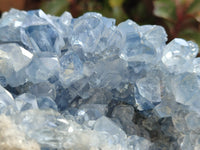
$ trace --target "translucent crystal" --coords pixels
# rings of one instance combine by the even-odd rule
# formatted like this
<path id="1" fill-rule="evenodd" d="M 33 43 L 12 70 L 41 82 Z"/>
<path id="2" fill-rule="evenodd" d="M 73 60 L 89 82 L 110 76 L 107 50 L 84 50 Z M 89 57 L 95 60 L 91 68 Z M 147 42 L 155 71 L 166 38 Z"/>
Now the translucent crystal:
<path id="1" fill-rule="evenodd" d="M 122 81 L 127 79 L 123 78 L 126 76 L 126 67 L 127 63 L 123 60 L 118 57 L 112 57 L 105 60 L 100 61 L 95 67 L 94 71 L 95 71 L 97 75 L 97 79 L 95 80 L 99 80 L 97 84 L 97 86 L 104 87 L 109 87 L 114 88 L 119 86 L 120 82 L 122 82 Z M 107 69 L 105 71 L 105 67 L 106 65 Z"/>
<path id="2" fill-rule="evenodd" d="M 161 52 L 161 47 L 162 49 L 163 45 L 164 47 L 167 40 L 167 35 L 165 29 L 163 27 L 154 25 L 142 25 L 144 26 L 140 26 L 139 29 L 140 34 L 142 34 L 143 38 L 147 41 L 151 43 L 155 47 L 157 52 Z"/>
<path id="3" fill-rule="evenodd" d="M 25 41 L 23 42 L 25 42 L 29 41 L 28 46 L 31 50 L 32 48 L 35 53 L 43 53 L 47 55 L 61 55 L 61 53 L 60 49 L 64 46 L 64 42 L 59 35 L 55 29 L 49 25 L 42 25 L 38 26 L 29 26 L 24 29 L 24 33 L 21 35 L 26 37 L 24 37 Z"/>
<path id="4" fill-rule="evenodd" d="M 182 39 L 178 38 L 177 38 L 173 40 L 168 44 L 166 46 L 164 49 L 162 58 L 162 62 L 169 68 L 173 69 L 177 69 L 178 67 L 182 69 L 181 67 L 182 65 L 186 65 L 188 60 L 196 57 L 196 56 L 198 52 L 198 47 L 194 42 L 190 41 L 186 41 Z"/>
<path id="5" fill-rule="evenodd" d="M 131 144 L 130 149 L 133 150 L 141 150 L 139 149 L 145 150 L 149 150 L 150 146 L 151 146 L 151 142 L 144 138 L 140 137 L 133 135 L 135 136 L 131 136 L 130 135 L 129 140 Z"/>
<path id="6" fill-rule="evenodd" d="M 82 105 L 79 110 L 78 113 L 79 116 L 83 116 L 85 119 L 86 120 L 95 120 L 99 118 L 100 118 L 100 117 L 105 115 L 107 111 L 106 105 L 94 104 L 84 104 L 86 105 Z"/>
<path id="7" fill-rule="evenodd" d="M 160 118 L 169 117 L 172 115 L 174 107 L 173 109 L 173 105 L 174 103 L 167 102 L 164 102 L 160 103 L 160 104 L 156 106 L 154 110 L 155 110 L 157 114 Z"/>
<path id="8" fill-rule="evenodd" d="M 115 19 L 112 19 L 103 17 L 102 20 L 103 18 L 103 23 L 105 24 L 104 29 L 102 33 L 102 35 L 97 45 L 96 51 L 98 52 L 98 51 L 100 52 L 106 50 L 107 53 L 110 53 L 110 49 L 119 48 L 121 48 L 123 46 L 123 42 L 122 38 L 123 40 L 122 33 L 114 26 L 115 22 Z"/>
<path id="9" fill-rule="evenodd" d="M 101 15 L 97 13 L 87 13 L 82 16 L 74 20 L 73 27 L 73 37 L 71 40 L 72 47 L 75 49 L 80 48 L 81 48 L 86 52 L 93 52 L 95 49 L 96 45 L 99 40 L 104 26 L 101 17 Z"/>
<path id="10" fill-rule="evenodd" d="M 7 107 L 8 109 L 10 104 L 14 109 L 16 107 L 15 104 L 13 97 L 10 92 L 9 92 L 1 86 L 0 87 L 0 113 L 6 113 L 7 111 Z"/>
<path id="11" fill-rule="evenodd" d="M 187 105 L 191 107 L 193 108 L 191 109 L 195 109 L 195 111 L 199 112 L 200 104 L 198 101 L 199 101 L 199 90 L 200 92 L 199 86 L 198 79 L 196 75 L 195 74 L 185 73 L 179 75 L 172 80 L 172 88 L 177 102 L 178 102 L 182 104 Z"/>
<path id="12" fill-rule="evenodd" d="M 151 102 L 160 102 L 161 100 L 161 96 L 160 83 L 160 79 L 158 77 L 154 77 L 151 75 L 150 75 L 146 77 L 138 80 L 137 79 L 136 84 L 138 88 L 138 90 L 141 96 L 142 96 Z"/>
<path id="13" fill-rule="evenodd" d="M 49 83 L 50 82 L 41 82 L 37 84 L 35 84 L 29 87 L 29 92 L 34 95 L 38 97 L 47 97 L 45 96 L 50 97 L 54 99 L 55 99 L 56 95 L 56 90 L 54 85 Z"/>
<path id="14" fill-rule="evenodd" d="M 40 110 L 41 109 L 52 109 L 56 111 L 58 110 L 57 106 L 54 100 L 49 97 L 40 97 L 38 98 L 37 99 L 37 104 Z"/>
<path id="15" fill-rule="evenodd" d="M 60 75 L 61 80 L 63 80 L 63 81 L 66 85 L 69 84 L 75 80 L 77 80 L 81 78 L 83 74 L 82 75 L 83 69 L 83 64 L 79 57 L 76 53 L 72 52 L 66 52 L 60 59 L 60 63 L 62 71 Z"/>
<path id="16" fill-rule="evenodd" d="M 166 44 L 167 35 L 163 27 L 154 25 L 139 25 L 132 20 L 128 20 L 117 25 L 115 19 L 103 17 L 101 14 L 93 12 L 86 13 L 78 18 L 73 18 L 69 12 L 65 12 L 59 17 L 46 14 L 41 10 L 23 11 L 12 9 L 8 12 L 4 12 L 0 21 L 0 145 L 0 149 L 15 149 L 68 150 L 165 150 L 200 150 L 200 105 L 199 101 L 200 89 L 200 59 L 196 58 L 198 51 L 198 46 L 193 42 L 177 38 Z"/>
<path id="17" fill-rule="evenodd" d="M 197 58 L 193 59 L 193 63 L 192 61 L 193 65 L 193 72 L 198 74 L 199 76 L 200 72 L 200 66 L 199 68 L 200 64 L 200 58 Z"/>
<path id="18" fill-rule="evenodd" d="M 57 57 L 41 57 L 39 58 L 35 57 L 28 67 L 26 69 L 26 73 L 28 76 L 29 80 L 35 83 L 36 83 L 47 80 L 49 78 L 52 76 L 56 75 L 58 73 L 60 66 L 60 65 L 58 61 Z"/>
<path id="19" fill-rule="evenodd" d="M 26 17 L 27 13 L 28 12 L 22 11 L 20 11 L 15 9 L 11 9 L 8 14 L 8 12 L 3 13 L 2 18 L 0 20 L 0 43 L 5 42 L 14 42 L 21 43 L 20 40 L 20 29 L 22 24 Z"/>
<path id="20" fill-rule="evenodd" d="M 8 44 L 0 44 L 0 55 L 1 53 L 0 60 L 1 58 L 0 66 L 1 64 L 0 69 L 1 67 L 0 74 L 1 76 L 5 77 L 7 83 L 13 86 L 16 86 L 24 83 L 26 79 L 26 75 L 24 71 L 25 68 L 31 63 L 33 56 L 34 55 L 22 47 L 15 43 L 10 43 Z"/>
<path id="21" fill-rule="evenodd" d="M 103 116 L 104 117 L 99 118 L 96 122 L 94 126 L 94 130 L 104 132 L 106 132 L 114 136 L 115 138 L 113 142 L 116 143 L 121 142 L 122 146 L 124 143 L 123 143 L 124 141 L 122 140 L 126 138 L 126 135 L 124 131 L 120 128 L 113 122 L 108 118 Z"/>
<path id="22" fill-rule="evenodd" d="M 10 64 L 11 67 L 13 67 L 14 71 L 17 72 L 26 66 L 32 61 L 33 56 L 34 55 L 22 47 L 17 44 L 12 43 L 10 44 L 1 44 L 0 47 L 1 59 L 6 63 Z"/>
<path id="23" fill-rule="evenodd" d="M 37 101 L 35 96 L 31 94 L 27 93 L 26 93 L 24 94 L 23 94 L 15 98 L 15 102 L 18 110 L 21 111 L 25 111 L 29 109 L 38 109 Z"/>
<path id="24" fill-rule="evenodd" d="M 122 56 L 129 61 L 144 61 L 155 60 L 156 56 L 161 53 L 160 50 L 160 49 L 165 43 L 167 39 L 166 38 L 166 34 L 163 28 L 162 28 L 158 26 L 153 26 L 147 25 L 149 26 L 143 26 L 139 27 L 136 23 L 130 20 L 126 20 L 128 21 L 121 23 L 118 25 L 118 29 L 124 34 L 123 37 L 125 41 L 124 47 L 122 48 L 121 53 Z M 159 33 L 159 36 L 156 36 L 158 35 Z M 156 40 L 157 42 L 157 43 L 155 42 Z M 155 36 L 156 33 L 157 35 Z"/>
<path id="25" fill-rule="evenodd" d="M 69 12 L 65 12 L 59 17 L 51 16 L 47 16 L 52 19 L 53 23 L 56 27 L 56 28 L 59 32 L 64 38 L 68 38 L 68 33 L 69 34 L 71 34 L 72 30 L 71 26 L 72 16 Z M 70 39 L 66 39 L 68 40 Z"/>
<path id="26" fill-rule="evenodd" d="M 188 128 L 191 130 L 196 131 L 200 131 L 200 116 L 196 113 L 192 112 L 190 113 L 185 117 L 187 124 Z"/>

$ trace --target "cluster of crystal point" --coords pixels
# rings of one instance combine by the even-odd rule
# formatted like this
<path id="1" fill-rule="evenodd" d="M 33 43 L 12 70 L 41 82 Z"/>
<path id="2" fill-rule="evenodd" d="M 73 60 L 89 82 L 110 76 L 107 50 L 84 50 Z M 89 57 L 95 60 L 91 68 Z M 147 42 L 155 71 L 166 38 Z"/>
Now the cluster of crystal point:
<path id="1" fill-rule="evenodd" d="M 196 57 L 199 48 L 195 43 L 177 38 L 166 44 L 167 34 L 162 27 L 154 25 L 146 25 L 140 26 L 130 19 L 115 26 L 115 19 L 107 18 L 98 13 L 87 13 L 78 18 L 73 18 L 70 13 L 66 12 L 59 17 L 48 15 L 41 10 L 28 11 L 28 12 L 13 9 L 3 15 L 0 21 L 0 135 L 0 149 L 13 149 L 12 144 L 17 145 L 16 149 L 25 150 L 27 145 L 31 146 L 35 150 L 135 150 L 200 150 L 200 59 Z M 5 127 L 6 122 L 10 124 Z"/>

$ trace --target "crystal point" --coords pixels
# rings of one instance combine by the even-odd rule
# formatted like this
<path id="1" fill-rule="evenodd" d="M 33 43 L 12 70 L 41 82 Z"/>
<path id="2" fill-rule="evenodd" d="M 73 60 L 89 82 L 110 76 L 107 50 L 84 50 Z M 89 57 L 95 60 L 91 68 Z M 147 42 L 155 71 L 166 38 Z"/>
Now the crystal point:
<path id="1" fill-rule="evenodd" d="M 199 99 L 200 91 L 200 59 L 196 58 L 199 49 L 196 43 L 179 38 L 174 39 L 167 44 L 167 34 L 163 27 L 155 25 L 140 25 L 130 19 L 117 25 L 115 19 L 104 17 L 100 13 L 88 12 L 77 18 L 73 18 L 69 12 L 64 12 L 60 17 L 47 14 L 41 10 L 23 11 L 12 9 L 8 12 L 4 12 L 0 21 L 0 149 L 47 150 L 130 150 L 200 150 L 200 103 Z"/>

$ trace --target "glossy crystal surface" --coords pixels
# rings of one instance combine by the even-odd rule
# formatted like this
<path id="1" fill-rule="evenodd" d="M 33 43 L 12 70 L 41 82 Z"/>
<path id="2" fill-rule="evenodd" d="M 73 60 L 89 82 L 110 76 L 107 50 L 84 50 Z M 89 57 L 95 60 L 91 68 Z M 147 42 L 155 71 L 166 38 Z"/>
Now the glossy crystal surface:
<path id="1" fill-rule="evenodd" d="M 41 10 L 23 11 L 12 9 L 4 14 L 0 20 L 0 146 L 6 149 L 14 148 L 22 150 L 31 149 L 52 150 L 152 150 L 173 150 L 177 149 L 188 150 L 200 150 L 200 102 L 199 98 L 200 92 L 200 59 L 196 58 L 199 48 L 194 42 L 178 38 L 171 41 L 167 44 L 167 35 L 163 27 L 154 25 L 145 25 L 141 26 L 130 19 L 116 26 L 115 19 L 103 17 L 100 13 L 91 12 L 74 19 L 68 11 L 59 17 L 48 15 Z"/>

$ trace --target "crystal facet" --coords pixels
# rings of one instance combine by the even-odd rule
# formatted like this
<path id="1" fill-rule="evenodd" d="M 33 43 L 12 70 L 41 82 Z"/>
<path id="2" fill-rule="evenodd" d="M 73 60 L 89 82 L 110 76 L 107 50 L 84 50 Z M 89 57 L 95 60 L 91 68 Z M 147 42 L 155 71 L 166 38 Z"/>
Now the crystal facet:
<path id="1" fill-rule="evenodd" d="M 0 149 L 41 150 L 145 150 L 200 150 L 200 103 L 199 99 L 200 91 L 200 59 L 196 57 L 199 49 L 196 43 L 179 38 L 175 38 L 166 45 L 167 35 L 163 27 L 155 25 L 139 25 L 130 19 L 115 26 L 115 19 L 104 17 L 98 13 L 92 12 L 86 13 L 78 18 L 73 18 L 69 12 L 65 12 L 59 17 L 46 14 L 41 10 L 23 11 L 12 9 L 9 12 L 5 12 L 0 20 Z"/>

